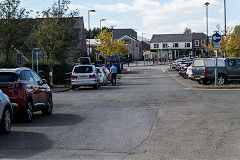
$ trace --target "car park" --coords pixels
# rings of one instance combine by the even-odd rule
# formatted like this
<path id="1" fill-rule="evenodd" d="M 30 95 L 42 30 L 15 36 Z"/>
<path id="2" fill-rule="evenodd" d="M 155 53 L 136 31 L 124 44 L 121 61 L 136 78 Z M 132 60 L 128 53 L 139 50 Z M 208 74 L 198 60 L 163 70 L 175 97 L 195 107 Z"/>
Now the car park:
<path id="1" fill-rule="evenodd" d="M 218 84 L 224 84 L 228 81 L 240 81 L 240 69 L 239 71 L 240 65 L 240 58 L 218 58 L 217 63 L 217 64 Z M 215 79 L 215 58 L 203 58 L 201 59 L 195 59 L 193 63 L 193 69 L 194 79 L 200 83 L 201 84 L 206 84 L 213 83 Z"/>
<path id="2" fill-rule="evenodd" d="M 102 68 L 103 67 L 96 67 L 97 71 L 98 71 L 98 75 L 100 79 L 100 84 L 102 85 L 106 85 L 108 82 L 108 80 Z"/>
<path id="3" fill-rule="evenodd" d="M 50 88 L 47 84 L 46 80 L 42 80 L 38 75 L 38 74 L 28 68 L 15 68 L 13 69 L 0 69 L 0 87 L 3 93 L 5 93 L 9 98 L 13 107 L 14 115 L 15 116 L 16 115 L 24 118 L 27 122 L 31 122 L 32 118 L 33 112 L 37 111 L 41 111 L 45 115 L 51 115 L 52 113 L 53 108 L 52 95 Z"/>
<path id="4" fill-rule="evenodd" d="M 0 134 L 9 134 L 9 131 L 10 133 L 13 117 L 13 112 L 12 105 L 7 95 L 5 94 L 0 90 Z"/>
<path id="5" fill-rule="evenodd" d="M 95 66 L 91 64 L 81 65 L 82 64 L 74 66 L 74 67 L 72 71 L 71 78 L 71 86 L 72 90 L 73 90 L 81 86 L 91 86 L 95 89 L 98 89 L 100 85 L 100 79 L 98 75 L 98 73 Z"/>

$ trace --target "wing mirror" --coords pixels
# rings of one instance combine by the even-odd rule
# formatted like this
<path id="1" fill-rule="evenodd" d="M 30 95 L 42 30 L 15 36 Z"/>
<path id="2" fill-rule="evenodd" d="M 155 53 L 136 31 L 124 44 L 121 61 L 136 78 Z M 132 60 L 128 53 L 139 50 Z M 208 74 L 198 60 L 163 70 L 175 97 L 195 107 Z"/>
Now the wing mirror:
<path id="1" fill-rule="evenodd" d="M 43 84 L 47 84 L 47 80 L 46 79 L 42 79 L 43 83 Z"/>

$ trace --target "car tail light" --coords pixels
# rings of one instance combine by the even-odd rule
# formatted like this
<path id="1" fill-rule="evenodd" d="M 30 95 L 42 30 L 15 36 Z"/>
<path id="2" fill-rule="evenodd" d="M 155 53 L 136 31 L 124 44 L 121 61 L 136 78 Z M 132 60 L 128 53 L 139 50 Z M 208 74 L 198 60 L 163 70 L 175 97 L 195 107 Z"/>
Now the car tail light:
<path id="1" fill-rule="evenodd" d="M 8 88 L 22 88 L 22 85 L 21 84 L 17 82 L 12 82 L 14 83 L 9 83 Z"/>
<path id="2" fill-rule="evenodd" d="M 204 75 L 208 74 L 207 73 L 207 68 L 204 68 Z"/>
<path id="3" fill-rule="evenodd" d="M 89 78 L 96 78 L 96 75 L 94 73 L 93 75 L 89 75 Z"/>
<path id="4" fill-rule="evenodd" d="M 76 79 L 77 77 L 78 76 L 71 75 L 71 79 Z"/>

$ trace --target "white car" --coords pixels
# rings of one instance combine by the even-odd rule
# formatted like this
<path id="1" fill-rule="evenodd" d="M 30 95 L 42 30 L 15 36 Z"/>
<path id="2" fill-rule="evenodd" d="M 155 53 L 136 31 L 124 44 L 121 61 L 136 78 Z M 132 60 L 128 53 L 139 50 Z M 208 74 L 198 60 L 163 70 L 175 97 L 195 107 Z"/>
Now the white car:
<path id="1" fill-rule="evenodd" d="M 100 80 L 100 84 L 102 85 L 106 85 L 108 82 L 108 80 L 102 68 L 103 67 L 96 67 L 97 69 Z"/>
<path id="2" fill-rule="evenodd" d="M 73 90 L 81 86 L 91 86 L 95 89 L 98 89 L 100 85 L 100 80 L 98 74 L 98 73 L 95 66 L 90 64 L 88 65 L 78 65 L 74 66 L 73 71 L 72 69 L 71 82 L 71 86 Z"/>
<path id="3" fill-rule="evenodd" d="M 192 65 L 192 63 L 187 69 L 186 73 L 188 78 L 190 79 L 194 79 L 193 78 Z"/>
<path id="4" fill-rule="evenodd" d="M 8 97 L 0 90 L 0 134 L 8 134 L 10 132 L 13 118 L 13 111 L 12 106 L 10 102 Z"/>

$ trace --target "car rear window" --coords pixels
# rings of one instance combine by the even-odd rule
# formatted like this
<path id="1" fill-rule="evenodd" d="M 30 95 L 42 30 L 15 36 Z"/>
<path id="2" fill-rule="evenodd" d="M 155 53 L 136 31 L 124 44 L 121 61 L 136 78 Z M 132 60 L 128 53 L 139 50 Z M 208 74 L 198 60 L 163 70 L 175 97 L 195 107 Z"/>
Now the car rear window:
<path id="1" fill-rule="evenodd" d="M 74 72 L 75 73 L 92 73 L 93 71 L 92 67 L 90 66 L 77 66 L 79 67 L 75 67 Z"/>
<path id="2" fill-rule="evenodd" d="M 15 73 L 9 72 L 0 72 L 0 82 L 13 82 L 18 80 L 20 76 L 18 76 L 20 75 Z"/>
<path id="3" fill-rule="evenodd" d="M 202 60 L 194 60 L 193 65 L 193 66 L 204 67 L 204 61 Z"/>

